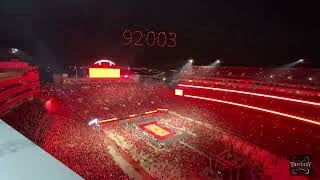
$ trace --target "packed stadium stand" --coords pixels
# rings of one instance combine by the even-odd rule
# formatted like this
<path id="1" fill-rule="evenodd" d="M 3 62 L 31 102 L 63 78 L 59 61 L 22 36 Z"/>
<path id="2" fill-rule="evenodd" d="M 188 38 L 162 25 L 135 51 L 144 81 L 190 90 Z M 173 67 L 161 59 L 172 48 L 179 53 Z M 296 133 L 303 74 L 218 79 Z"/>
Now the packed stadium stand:
<path id="1" fill-rule="evenodd" d="M 240 89 L 246 89 L 252 91 L 268 91 L 271 93 L 282 93 L 287 95 L 308 96 L 320 98 L 319 86 L 320 71 L 317 69 L 295 68 L 268 68 L 236 67 L 220 67 L 214 68 L 207 66 L 193 66 L 191 71 L 181 73 L 181 80 L 188 82 L 193 82 L 203 84 L 211 84 L 217 86 L 222 86 Z"/>
<path id="2" fill-rule="evenodd" d="M 0 115 L 7 112 L 7 111 L 29 99 L 32 99 L 34 95 L 38 94 L 40 89 L 39 79 L 39 75 L 37 71 L 37 67 L 28 65 L 28 63 L 15 60 L 14 59 L 10 61 L 1 61 L 0 64 Z"/>
<path id="3" fill-rule="evenodd" d="M 320 147 L 318 142 L 320 138 L 319 125 L 319 94 L 317 83 L 306 80 L 302 83 L 298 81 L 290 82 L 275 76 L 275 82 L 256 74 L 268 74 L 270 70 L 264 70 L 260 68 L 228 68 L 221 67 L 205 72 L 201 70 L 193 71 L 193 73 L 181 74 L 176 88 L 183 91 L 182 96 L 176 96 L 175 91 L 171 89 L 163 82 L 157 80 L 139 81 L 82 81 L 76 84 L 76 78 L 68 83 L 56 84 L 52 83 L 42 85 L 39 93 L 33 101 L 26 101 L 1 116 L 6 122 L 81 176 L 85 179 L 270 179 L 296 179 L 289 176 L 289 165 L 288 156 L 296 154 L 311 154 L 313 158 L 313 177 L 319 177 Z M 297 78 L 301 76 L 301 81 L 312 74 L 315 79 L 318 71 L 310 70 L 310 74 L 299 74 L 300 70 L 292 70 L 290 75 Z M 189 97 L 209 97 L 219 101 L 208 101 Z M 221 88 L 215 90 L 198 87 Z M 242 93 L 231 91 L 225 89 L 241 91 Z M 267 96 L 257 96 L 258 92 Z M 289 97 L 301 101 L 288 100 Z M 281 97 L 285 95 L 286 99 L 273 97 Z M 257 94 L 247 94 L 252 91 Z M 207 67 L 194 67 L 198 69 Z M 299 93 L 304 91 L 312 93 Z M 242 107 L 238 104 L 247 105 Z M 224 102 L 234 102 L 229 104 Z M 260 107 L 255 109 L 250 107 Z M 270 111 L 261 111 L 265 109 Z"/>

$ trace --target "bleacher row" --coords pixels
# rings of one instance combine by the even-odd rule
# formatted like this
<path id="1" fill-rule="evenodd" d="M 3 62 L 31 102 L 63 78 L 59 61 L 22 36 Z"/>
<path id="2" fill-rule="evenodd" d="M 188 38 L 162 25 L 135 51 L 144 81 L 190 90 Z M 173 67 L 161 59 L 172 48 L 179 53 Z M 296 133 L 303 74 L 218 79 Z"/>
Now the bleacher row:
<path id="1" fill-rule="evenodd" d="M 265 68 L 243 67 L 220 67 L 198 66 L 192 66 L 192 70 L 185 73 L 183 73 L 183 78 L 195 77 L 199 77 L 209 80 L 213 78 L 220 78 L 229 79 L 244 80 L 251 81 L 256 83 L 261 82 L 273 83 L 275 85 L 287 85 L 297 87 L 298 84 L 299 87 L 306 88 L 319 85 L 320 82 L 316 80 L 320 77 L 320 69 L 298 68 Z"/>
<path id="2" fill-rule="evenodd" d="M 2 115 L 12 108 L 24 102 L 29 99 L 32 99 L 34 95 L 39 93 L 40 89 L 39 77 L 39 73 L 37 71 L 37 67 L 33 66 L 29 66 L 28 63 L 16 61 L 10 62 L 0 62 L 0 115 Z"/>
<path id="3" fill-rule="evenodd" d="M 317 80 L 320 76 L 320 71 L 315 69 L 303 69 L 299 68 L 295 69 L 279 69 L 257 68 L 246 68 L 224 67 L 220 67 L 212 69 L 208 69 L 208 67 L 204 66 L 193 66 L 192 71 L 186 72 L 182 72 L 180 80 L 181 83 L 185 83 L 185 82 L 197 84 L 202 84 L 239 89 L 248 90 L 256 92 L 270 92 L 278 94 L 283 94 L 295 96 L 314 97 L 320 97 L 320 84 Z M 312 77 L 312 80 L 308 79 Z"/>

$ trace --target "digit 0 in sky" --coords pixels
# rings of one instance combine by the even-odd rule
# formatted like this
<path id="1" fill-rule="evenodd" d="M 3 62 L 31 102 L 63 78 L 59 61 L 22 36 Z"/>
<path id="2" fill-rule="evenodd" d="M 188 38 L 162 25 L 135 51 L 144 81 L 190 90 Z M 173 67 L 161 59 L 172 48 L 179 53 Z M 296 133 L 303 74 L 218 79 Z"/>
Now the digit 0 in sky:
<path id="1" fill-rule="evenodd" d="M 147 46 L 151 47 L 155 45 L 156 37 L 155 33 L 153 32 L 155 31 L 149 31 L 147 34 L 146 38 Z"/>

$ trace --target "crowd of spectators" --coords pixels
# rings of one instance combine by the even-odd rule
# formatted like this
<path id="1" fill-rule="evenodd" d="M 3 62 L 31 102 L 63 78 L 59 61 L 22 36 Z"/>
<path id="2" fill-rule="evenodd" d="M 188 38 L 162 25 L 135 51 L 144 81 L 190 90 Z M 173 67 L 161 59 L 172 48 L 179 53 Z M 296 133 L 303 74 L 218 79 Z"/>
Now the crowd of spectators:
<path id="1" fill-rule="evenodd" d="M 282 83 L 295 84 L 314 85 L 318 85 L 317 79 L 320 75 L 320 71 L 318 69 L 302 68 L 275 68 L 241 67 L 226 67 L 220 66 L 216 67 L 204 66 L 192 66 L 191 71 L 185 72 L 183 77 L 196 77 L 209 78 L 207 79 L 214 78 L 222 78 L 241 79 L 246 80 L 265 81 Z"/>
<path id="2" fill-rule="evenodd" d="M 162 149 L 157 149 L 157 147 L 148 135 L 137 130 L 133 124 L 137 120 L 131 120 L 130 123 L 116 124 L 119 126 L 108 126 L 112 131 L 112 139 L 118 143 L 121 148 L 127 152 L 157 179 L 164 179 L 168 178 L 177 179 L 186 179 L 190 178 L 205 179 L 212 177 L 217 178 L 235 178 L 241 179 L 255 176 L 257 178 L 272 178 L 263 172 L 265 168 L 274 170 L 271 172 L 281 174 L 275 167 L 282 168 L 282 171 L 287 168 L 287 163 L 283 164 L 277 157 L 258 147 L 253 144 L 248 143 L 235 136 L 215 128 L 214 126 L 201 122 L 193 122 L 193 120 L 187 120 L 179 116 L 178 115 L 155 115 L 161 117 L 157 123 L 169 126 L 175 131 L 180 131 L 185 133 L 184 137 L 166 145 Z"/>
<path id="3" fill-rule="evenodd" d="M 34 101 L 26 103 L 6 114 L 3 119 L 80 175 L 86 179 L 125 179 L 129 178 L 107 152 L 107 145 L 104 140 L 106 134 L 88 126 L 88 122 L 95 118 L 104 118 L 121 117 L 141 113 L 159 108 L 167 108 L 182 115 L 222 129 L 229 133 L 258 145 L 282 158 L 291 154 L 308 153 L 313 154 L 316 161 L 320 158 L 316 156 L 319 147 L 316 146 L 319 135 L 317 127 L 290 121 L 281 117 L 217 103 L 188 99 L 180 97 L 172 97 L 172 93 L 162 82 L 144 82 L 146 83 L 128 82 L 112 82 L 62 85 L 43 85 L 40 97 L 41 101 Z M 199 178 L 204 178 L 203 169 L 208 167 L 210 163 L 208 156 L 220 155 L 224 148 L 230 149 L 226 162 L 237 165 L 236 157 L 247 159 L 246 168 L 255 170 L 255 176 L 261 176 L 266 165 L 262 163 L 254 164 L 254 150 L 250 151 L 244 155 L 239 152 L 244 150 L 238 146 L 232 146 L 235 142 L 223 136 L 217 131 L 213 131 L 198 125 L 177 119 L 162 119 L 164 123 L 172 124 L 178 128 L 183 128 L 191 134 L 183 140 L 171 143 L 169 151 L 164 150 L 158 151 L 146 144 L 147 139 L 128 128 L 121 126 L 115 126 L 113 132 L 117 138 L 127 142 L 130 146 L 122 148 L 128 152 L 134 152 L 133 157 L 149 170 L 154 177 L 165 179 L 170 176 L 177 179 L 194 177 Z M 62 103 L 58 112 L 48 112 L 43 104 L 51 97 Z M 175 170 L 170 164 L 179 164 L 179 170 Z M 247 101 L 254 103 L 261 100 L 254 100 L 250 96 Z M 223 174 L 223 172 L 218 171 L 214 173 Z M 269 163 L 275 161 L 268 159 Z"/>
<path id="4" fill-rule="evenodd" d="M 40 124 L 46 113 L 46 111 L 44 107 L 43 108 L 43 103 L 38 99 L 36 99 L 32 101 L 28 101 L 20 105 L 19 108 L 14 109 L 13 111 L 3 115 L 1 118 L 5 120 L 8 124 L 14 128 L 19 130 L 19 132 L 30 139 L 31 139 L 38 144 L 42 144 L 44 139 L 43 134 L 43 132 L 47 131 L 47 127 L 45 126 L 38 126 L 38 124 Z"/>
<path id="5" fill-rule="evenodd" d="M 41 93 L 35 100 L 23 104 L 2 117 L 7 122 L 27 137 L 39 145 L 44 149 L 86 179 L 127 179 L 129 178 L 114 161 L 107 151 L 107 146 L 104 141 L 105 136 L 102 132 L 94 130 L 88 126 L 88 122 L 94 118 L 106 118 L 127 116 L 130 114 L 141 113 L 159 108 L 159 104 L 164 101 L 163 94 L 168 92 L 162 90 L 164 85 L 156 83 L 136 83 L 130 82 L 124 83 L 112 82 L 98 83 L 59 85 L 47 84 L 42 86 Z M 50 112 L 46 105 L 48 100 L 52 101 L 50 106 L 59 106 L 58 111 Z"/>
<path id="6" fill-rule="evenodd" d="M 284 92 L 288 94 L 306 96 L 315 96 L 320 97 L 319 89 L 319 85 L 320 71 L 317 69 L 291 68 L 280 68 L 276 69 L 268 68 L 255 68 L 233 67 L 220 67 L 212 68 L 205 66 L 193 66 L 191 71 L 183 72 L 181 75 L 181 79 L 186 80 L 190 80 L 209 84 L 213 84 L 217 85 L 222 84 L 232 87 L 261 91 L 261 90 L 266 91 L 279 93 Z"/>
<path id="7" fill-rule="evenodd" d="M 209 162 L 207 158 L 202 156 L 199 154 L 194 152 L 187 147 L 178 142 L 175 142 L 168 147 L 163 147 L 166 149 L 158 149 L 154 146 L 150 146 L 150 140 L 144 135 L 139 133 L 135 130 L 128 127 L 122 128 L 116 128 L 114 132 L 115 140 L 120 144 L 127 144 L 122 146 L 122 148 L 133 156 L 133 158 L 141 164 L 154 178 L 159 179 L 167 179 L 200 178 L 206 176 L 203 173 L 203 168 L 209 167 Z"/>
<path id="8" fill-rule="evenodd" d="M 107 146 L 104 142 L 104 136 L 100 132 L 93 129 L 88 129 L 87 123 L 83 122 L 83 119 L 79 117 L 66 117 L 64 113 L 71 113 L 68 111 L 62 110 L 59 114 L 52 117 L 54 122 L 52 124 L 49 132 L 47 132 L 45 144 L 41 147 L 80 175 L 86 179 L 128 179 L 128 177 L 114 161 L 107 151 Z"/>
<path id="9" fill-rule="evenodd" d="M 317 155 L 319 151 L 319 146 L 317 146 L 317 138 L 320 137 L 318 126 L 288 118 L 248 109 L 228 105 L 220 103 L 190 99 L 175 97 L 173 101 L 176 102 L 174 106 L 168 107 L 173 111 L 185 115 L 190 118 L 199 120 L 216 126 L 230 133 L 247 140 L 266 149 L 271 152 L 284 159 L 293 154 L 301 154 L 305 153 L 312 154 L 315 159 L 319 159 L 320 157 Z M 303 110 L 297 111 L 297 108 L 291 107 L 289 103 L 285 102 L 280 103 L 273 102 L 274 106 L 270 106 L 275 109 L 286 109 L 288 112 L 301 113 L 317 120 L 319 117 L 315 110 L 308 113 L 303 113 Z M 260 102 L 259 99 L 253 100 L 255 98 L 248 98 L 250 103 L 264 105 L 264 102 Z M 314 166 L 319 174 L 319 164 L 314 162 Z M 232 101 L 240 100 L 241 98 L 232 97 Z M 223 99 L 227 101 L 231 99 Z M 317 109 L 317 107 L 313 107 L 313 109 Z M 305 111 L 308 108 L 304 107 Z M 253 157 L 254 153 L 250 155 Z M 221 99 L 222 95 L 218 98 Z"/>

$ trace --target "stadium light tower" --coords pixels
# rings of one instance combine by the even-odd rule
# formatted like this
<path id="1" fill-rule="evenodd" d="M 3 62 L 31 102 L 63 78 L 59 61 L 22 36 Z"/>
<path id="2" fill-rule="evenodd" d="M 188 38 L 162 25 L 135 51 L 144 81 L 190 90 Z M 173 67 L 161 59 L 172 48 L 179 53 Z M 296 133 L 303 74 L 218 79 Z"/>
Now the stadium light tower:
<path id="1" fill-rule="evenodd" d="M 301 59 L 297 60 L 293 62 L 286 64 L 283 65 L 279 67 L 279 69 L 284 68 L 290 68 L 294 67 L 299 64 L 303 63 L 306 61 L 304 59 Z"/>
<path id="2" fill-rule="evenodd" d="M 16 48 L 10 48 L 9 53 L 16 54 L 19 50 Z"/>
<path id="3" fill-rule="evenodd" d="M 209 66 L 210 68 L 214 68 L 221 64 L 223 62 L 219 59 L 217 59 L 217 60 L 210 64 Z"/>
<path id="4" fill-rule="evenodd" d="M 192 65 L 194 61 L 193 59 L 188 59 L 186 63 L 182 66 L 180 71 L 183 72 L 187 72 L 192 70 L 192 66 L 194 65 Z"/>

